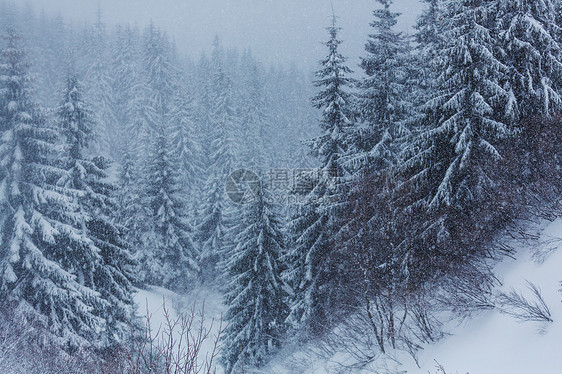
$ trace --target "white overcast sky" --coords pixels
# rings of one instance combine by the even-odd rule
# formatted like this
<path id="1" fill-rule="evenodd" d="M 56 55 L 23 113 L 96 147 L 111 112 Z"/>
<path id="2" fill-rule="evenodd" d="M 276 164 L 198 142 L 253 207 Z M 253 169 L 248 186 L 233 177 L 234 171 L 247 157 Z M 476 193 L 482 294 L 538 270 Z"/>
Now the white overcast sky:
<path id="1" fill-rule="evenodd" d="M 332 3 L 342 29 L 341 38 L 345 41 L 341 51 L 350 57 L 352 66 L 357 63 L 359 56 L 363 55 L 363 46 L 370 31 L 369 24 L 372 20 L 372 12 L 378 4 L 376 0 L 98 0 L 15 0 L 16 4 L 30 2 L 36 11 L 45 10 L 46 14 L 60 15 L 76 24 L 93 20 L 99 3 L 106 23 L 110 26 L 119 23 L 129 23 L 144 26 L 152 20 L 170 34 L 176 42 L 180 51 L 197 58 L 202 50 L 208 50 L 215 35 L 219 35 L 226 47 L 251 48 L 256 56 L 266 62 L 286 64 L 293 61 L 302 67 L 313 67 L 326 52 L 320 43 L 326 39 L 325 27 L 329 24 Z M 422 7 L 419 0 L 395 0 L 395 9 L 403 13 L 399 26 L 400 30 L 411 32 L 411 28 Z"/>

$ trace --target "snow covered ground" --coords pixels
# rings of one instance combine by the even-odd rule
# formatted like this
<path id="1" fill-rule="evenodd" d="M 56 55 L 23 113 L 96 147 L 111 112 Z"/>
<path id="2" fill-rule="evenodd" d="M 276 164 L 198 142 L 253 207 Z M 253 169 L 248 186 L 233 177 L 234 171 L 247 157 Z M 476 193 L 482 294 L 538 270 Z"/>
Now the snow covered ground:
<path id="1" fill-rule="evenodd" d="M 199 354 L 199 362 L 203 363 L 212 354 L 217 336 L 224 326 L 221 322 L 224 309 L 221 296 L 214 291 L 204 288 L 198 288 L 186 295 L 180 295 L 160 287 L 149 287 L 145 290 L 138 289 L 135 295 L 135 301 L 138 306 L 138 314 L 144 319 L 143 323 L 146 323 L 146 317 L 150 315 L 150 324 L 153 338 L 159 333 L 158 339 L 162 338 L 162 333 L 169 330 L 165 311 L 167 311 L 169 321 L 175 322 L 182 314 L 189 317 L 194 312 L 193 337 L 197 337 L 199 327 L 203 326 L 203 334 L 209 332 L 208 336 L 202 342 Z M 176 341 L 180 340 L 181 329 L 178 327 L 173 330 Z M 223 374 L 222 369 L 218 364 L 216 374 Z M 200 326 L 201 316 L 203 324 Z"/>
<path id="2" fill-rule="evenodd" d="M 484 312 L 462 323 L 450 326 L 447 331 L 449 335 L 434 345 L 426 345 L 419 355 L 417 364 L 408 354 L 399 354 L 395 357 L 400 363 L 389 360 L 378 365 L 386 368 L 385 373 L 437 373 L 437 362 L 449 373 L 492 374 L 554 374 L 562 372 L 562 295 L 560 291 L 562 278 L 562 218 L 545 224 L 536 231 L 540 238 L 520 245 L 515 260 L 506 260 L 497 267 L 497 274 L 503 285 L 499 291 L 508 292 L 514 290 L 534 301 L 532 293 L 527 286 L 527 281 L 537 285 L 550 311 L 554 322 L 524 322 L 495 310 Z M 162 308 L 162 298 L 166 300 L 166 305 L 173 306 L 174 317 L 178 310 L 187 311 L 194 305 L 198 311 L 205 301 L 205 318 L 208 322 L 215 321 L 214 332 L 218 331 L 218 323 L 224 310 L 220 295 L 205 289 L 197 290 L 186 296 L 180 296 L 163 289 L 153 288 L 147 291 L 139 291 L 136 296 L 141 312 L 145 312 L 147 301 L 154 325 L 163 323 Z M 309 355 L 303 355 L 303 360 L 298 371 L 307 374 L 329 373 L 339 358 L 335 357 L 329 361 L 311 360 Z M 277 358 L 267 372 L 297 374 L 290 361 Z M 213 348 L 209 340 L 203 348 L 207 351 Z M 362 373 L 373 373 L 372 367 Z"/>
<path id="3" fill-rule="evenodd" d="M 562 293 L 560 293 L 562 276 L 562 219 L 559 218 L 553 222 L 546 222 L 535 231 L 539 239 L 517 243 L 516 261 L 508 259 L 498 265 L 496 273 L 503 286 L 496 291 L 507 293 L 513 290 L 523 295 L 529 300 L 535 301 L 527 282 L 531 282 L 539 288 L 545 302 L 550 310 L 553 322 L 524 322 L 501 312 L 497 309 L 479 314 L 470 319 L 448 327 L 446 337 L 435 344 L 425 346 L 419 353 L 417 364 L 408 354 L 398 353 L 393 357 L 397 360 L 389 359 L 376 363 L 377 372 L 372 368 L 366 369 L 360 373 L 411 373 L 415 374 L 442 373 L 437 367 L 439 363 L 448 374 L 551 374 L 562 373 Z M 330 373 L 328 369 L 339 366 L 333 362 L 311 362 L 311 369 L 305 374 Z M 281 373 L 291 373 L 285 370 Z"/>
<path id="4" fill-rule="evenodd" d="M 496 310 L 484 313 L 451 330 L 451 335 L 431 346 L 427 346 L 420 354 L 420 369 L 412 361 L 404 363 L 403 369 L 410 373 L 421 373 L 436 372 L 436 362 L 440 363 L 447 371 L 453 373 L 488 374 L 514 373 L 521 374 L 551 374 L 562 373 L 562 296 L 560 292 L 562 276 L 562 218 L 544 226 L 539 234 L 541 239 L 520 247 L 517 254 L 517 260 L 506 260 L 498 266 L 497 273 L 503 284 L 501 291 L 509 292 L 513 289 L 533 301 L 532 293 L 527 286 L 527 280 L 540 288 L 542 295 L 552 314 L 553 323 L 523 322 Z M 543 255 L 533 256 L 539 253 Z"/>

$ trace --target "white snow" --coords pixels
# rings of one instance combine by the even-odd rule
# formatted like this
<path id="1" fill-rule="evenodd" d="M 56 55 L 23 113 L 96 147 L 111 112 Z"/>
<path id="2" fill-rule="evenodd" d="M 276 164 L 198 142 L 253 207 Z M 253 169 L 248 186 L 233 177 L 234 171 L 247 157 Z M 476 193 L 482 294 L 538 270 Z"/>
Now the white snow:
<path id="1" fill-rule="evenodd" d="M 530 293 L 526 285 L 528 280 L 539 287 L 552 315 L 554 323 L 523 322 L 494 310 L 479 314 L 461 324 L 455 323 L 446 331 L 451 334 L 433 345 L 427 345 L 419 353 L 418 361 L 420 368 L 409 354 L 397 353 L 395 357 L 399 363 L 390 359 L 376 363 L 378 368 L 385 367 L 384 373 L 408 373 L 418 374 L 437 373 L 436 363 L 441 364 L 448 374 L 456 373 L 485 374 L 553 374 L 562 372 L 562 296 L 560 292 L 562 277 L 562 218 L 546 224 L 540 228 L 540 239 L 518 245 L 517 260 L 507 259 L 497 267 L 497 274 L 503 285 L 499 291 L 508 292 L 513 289 L 530 298 Z M 175 317 L 179 311 L 189 312 L 191 305 L 200 310 L 204 302 L 207 324 L 214 320 L 213 335 L 218 331 L 218 323 L 225 308 L 220 294 L 203 288 L 196 289 L 186 296 L 181 296 L 164 289 L 153 287 L 146 291 L 139 290 L 134 298 L 140 306 L 139 313 L 146 314 L 146 303 L 152 316 L 153 327 L 165 322 L 162 313 L 163 298 Z M 291 360 L 284 356 L 274 358 L 271 366 L 266 370 L 270 373 L 311 374 L 333 373 L 328 368 L 337 366 L 345 358 L 337 356 L 328 361 L 311 358 L 305 347 L 303 352 L 291 353 Z M 203 355 L 211 351 L 213 342 L 210 338 L 203 346 Z M 376 368 L 370 367 L 363 370 L 348 373 L 373 373 Z M 295 359 L 300 360 L 299 365 L 295 366 Z M 218 366 L 218 374 L 223 372 Z"/>
<path id="2" fill-rule="evenodd" d="M 513 289 L 531 299 L 531 294 L 527 286 L 527 280 L 538 286 L 551 312 L 553 323 L 523 322 L 494 310 L 479 314 L 461 323 L 457 322 L 448 327 L 447 331 L 450 335 L 433 345 L 426 345 L 418 354 L 418 365 L 411 356 L 402 352 L 392 353 L 392 358 L 378 360 L 371 366 L 362 370 L 344 370 L 345 373 L 363 374 L 372 373 L 443 374 L 437 369 L 437 364 L 441 364 L 448 374 L 553 374 L 562 372 L 562 295 L 560 291 L 562 278 L 562 218 L 545 224 L 538 231 L 539 239 L 519 244 L 515 260 L 508 259 L 497 266 L 496 272 L 503 285 L 498 291 L 508 292 Z M 278 374 L 318 374 L 341 373 L 333 369 L 341 368 L 349 358 L 343 355 L 337 355 L 328 359 L 315 359 L 307 352 L 310 347 L 305 347 L 299 352 L 287 352 L 290 359 L 277 359 L 268 372 Z"/>
<path id="3" fill-rule="evenodd" d="M 432 346 L 427 346 L 420 354 L 420 369 L 411 361 L 405 363 L 403 369 L 410 373 L 422 373 L 435 372 L 436 361 L 448 371 L 455 373 L 487 374 L 510 373 L 524 374 L 551 373 L 562 372 L 562 295 L 559 291 L 562 278 L 562 219 L 559 218 L 545 227 L 542 231 L 538 243 L 534 242 L 520 248 L 517 254 L 517 260 L 507 260 L 498 267 L 497 272 L 503 284 L 502 290 L 508 292 L 512 288 L 530 297 L 525 281 L 531 281 L 541 289 L 543 297 L 552 312 L 553 323 L 521 322 L 496 310 L 482 314 L 449 331 L 452 335 Z M 549 246 L 550 252 L 542 263 L 537 262 L 537 257 L 533 255 L 536 249 L 535 244 Z"/>
<path id="4" fill-rule="evenodd" d="M 199 326 L 200 317 L 202 316 L 204 329 L 210 331 L 208 338 L 203 341 L 198 357 L 199 363 L 204 363 L 206 358 L 212 354 L 217 334 L 225 327 L 224 322 L 221 326 L 222 315 L 225 309 L 222 303 L 222 296 L 216 292 L 203 287 L 199 287 L 184 295 L 180 295 L 166 289 L 160 287 L 150 286 L 145 290 L 137 289 L 134 298 L 138 308 L 138 314 L 144 319 L 143 323 L 146 323 L 146 316 L 150 315 L 150 322 L 153 338 L 159 330 L 166 331 L 166 320 L 164 309 L 168 311 L 170 320 L 175 321 L 181 314 L 190 315 L 193 310 L 196 316 L 194 323 L 195 330 L 191 332 L 197 334 L 196 330 Z M 223 370 L 219 363 L 217 358 L 214 362 L 217 368 L 216 374 L 222 374 Z M 179 339 L 179 330 L 175 330 L 175 338 Z"/>

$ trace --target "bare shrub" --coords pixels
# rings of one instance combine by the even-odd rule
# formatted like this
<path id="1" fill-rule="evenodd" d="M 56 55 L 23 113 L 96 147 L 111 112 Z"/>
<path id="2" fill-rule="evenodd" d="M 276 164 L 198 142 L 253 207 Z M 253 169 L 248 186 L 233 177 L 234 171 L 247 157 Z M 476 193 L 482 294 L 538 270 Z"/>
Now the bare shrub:
<path id="1" fill-rule="evenodd" d="M 524 296 L 513 289 L 508 293 L 500 293 L 497 297 L 498 308 L 501 313 L 511 316 L 522 321 L 549 322 L 553 322 L 552 316 L 547 304 L 542 297 L 541 290 L 531 282 L 527 281 L 527 287 L 531 292 L 533 296 L 533 300 L 529 300 Z"/>
<path id="2" fill-rule="evenodd" d="M 144 336 L 132 339 L 131 347 L 124 353 L 127 365 L 126 373 L 131 374 L 160 373 L 165 374 L 212 374 L 216 372 L 215 362 L 219 352 L 219 342 L 222 331 L 222 318 L 219 322 L 218 333 L 211 335 L 215 321 L 211 321 L 211 326 L 205 327 L 204 306 L 198 312 L 194 305 L 189 312 L 173 318 L 163 302 L 164 324 L 156 329 L 152 323 L 152 317 L 147 308 L 147 315 L 145 321 Z M 203 356 L 203 344 L 212 338 L 212 349 Z"/>

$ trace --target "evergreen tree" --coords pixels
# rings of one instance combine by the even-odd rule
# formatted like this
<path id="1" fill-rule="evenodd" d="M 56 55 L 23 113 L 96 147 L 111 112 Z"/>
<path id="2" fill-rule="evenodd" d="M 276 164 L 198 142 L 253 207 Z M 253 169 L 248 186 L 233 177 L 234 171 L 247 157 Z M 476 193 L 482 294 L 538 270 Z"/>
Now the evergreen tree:
<path id="1" fill-rule="evenodd" d="M 174 99 L 173 104 L 168 116 L 168 121 L 170 125 L 170 142 L 174 150 L 174 154 L 179 163 L 180 168 L 179 170 L 181 178 L 185 186 L 183 190 L 192 200 L 196 198 L 194 192 L 197 183 L 201 175 L 201 164 L 197 158 L 200 153 L 200 140 L 196 131 L 197 110 L 195 101 L 185 92 L 176 92 Z"/>
<path id="2" fill-rule="evenodd" d="M 292 218 L 290 229 L 295 244 L 289 255 L 290 265 L 286 276 L 295 291 L 292 309 L 289 319 L 293 325 L 306 327 L 312 334 L 322 334 L 336 315 L 332 309 L 332 305 L 342 305 L 346 288 L 338 287 L 340 282 L 345 282 L 345 269 L 346 259 L 342 256 L 335 238 L 341 224 L 341 216 L 345 202 L 345 187 L 342 182 L 347 175 L 342 163 L 342 158 L 347 155 L 350 147 L 349 134 L 354 119 L 352 110 L 353 104 L 351 96 L 346 90 L 353 82 L 345 75 L 352 72 L 345 64 L 345 58 L 339 53 L 338 48 L 341 42 L 338 38 L 339 28 L 335 26 L 335 17 L 332 26 L 328 28 L 330 39 L 326 44 L 330 53 L 321 63 L 323 68 L 317 72 L 318 79 L 314 84 L 323 89 L 313 99 L 314 106 L 324 111 L 321 122 L 322 135 L 309 142 L 314 153 L 321 160 L 321 166 L 314 174 L 305 178 L 312 178 L 313 188 L 306 197 L 307 201 Z"/>
<path id="3" fill-rule="evenodd" d="M 562 110 L 562 30 L 556 19 L 556 6 L 558 2 L 550 0 L 530 1 L 518 0 L 516 1 L 497 1 L 492 10 L 497 14 L 496 27 L 498 42 L 497 54 L 499 59 L 506 67 L 507 71 L 500 83 L 508 93 L 509 97 L 507 110 L 510 115 L 510 120 L 516 124 L 519 131 L 514 141 L 504 145 L 505 153 L 517 155 L 510 165 L 518 165 L 507 179 L 519 182 L 519 191 L 531 196 L 527 201 L 534 200 L 537 194 L 536 182 L 544 178 L 539 172 L 542 158 L 540 134 L 552 133 L 549 128 L 537 129 L 537 123 L 552 124 L 551 119 L 560 114 Z M 549 156 L 553 159 L 559 157 L 556 153 Z M 556 163 L 549 165 L 560 165 Z"/>
<path id="4" fill-rule="evenodd" d="M 140 68 L 139 38 L 136 31 L 130 27 L 118 28 L 112 48 L 111 74 L 113 78 L 112 85 L 113 106 L 117 128 L 113 135 L 117 138 L 120 154 L 117 160 L 122 163 L 126 163 L 124 158 L 129 156 L 133 158 L 138 155 L 132 154 L 132 150 L 141 148 L 140 142 L 147 137 L 148 130 L 143 115 L 142 107 L 145 103 L 145 96 L 146 88 L 142 79 Z"/>
<path id="5" fill-rule="evenodd" d="M 191 239 L 191 229 L 187 220 L 184 200 L 177 167 L 179 163 L 169 143 L 169 133 L 166 127 L 161 126 L 159 130 L 151 152 L 148 156 L 144 182 L 145 186 L 144 205 L 149 209 L 148 224 L 148 230 L 142 234 L 143 247 L 139 250 L 138 255 L 139 260 L 145 282 L 184 291 L 187 285 L 196 275 L 198 271 L 197 261 L 198 253 Z"/>
<path id="6" fill-rule="evenodd" d="M 417 78 L 418 94 L 414 99 L 417 106 L 423 105 L 430 97 L 436 88 L 437 79 L 439 74 L 439 64 L 440 64 L 438 51 L 441 50 L 445 42 L 443 34 L 446 22 L 445 17 L 444 0 L 422 0 L 423 3 L 427 4 L 417 21 L 415 39 L 417 46 L 416 64 L 422 68 L 418 70 Z"/>
<path id="7" fill-rule="evenodd" d="M 509 93 L 511 109 L 514 113 L 516 121 L 537 116 L 548 116 L 558 112 L 562 109 L 562 49 L 560 36 L 561 32 L 560 26 L 556 24 L 556 2 L 551 0 L 540 0 L 536 1 L 522 0 L 500 1 L 491 9 L 497 13 L 496 20 L 497 33 L 500 54 L 499 59 L 508 69 L 502 82 L 505 90 Z"/>
<path id="8" fill-rule="evenodd" d="M 92 129 L 96 132 L 96 137 L 98 141 L 95 145 L 102 154 L 109 155 L 113 158 L 118 158 L 118 137 L 113 135 L 118 133 L 117 121 L 115 114 L 115 99 L 112 94 L 113 80 L 109 63 L 111 59 L 109 54 L 108 37 L 106 30 L 105 25 L 102 21 L 102 16 L 101 9 L 98 8 L 96 22 L 89 31 L 84 42 L 90 45 L 84 64 L 84 76 L 88 79 L 84 82 L 88 95 L 91 99 L 93 111 L 93 116 L 99 128 Z"/>
<path id="9" fill-rule="evenodd" d="M 351 74 L 352 70 L 345 65 L 346 59 L 338 50 L 339 46 L 342 42 L 338 38 L 338 33 L 342 29 L 336 26 L 336 20 L 335 15 L 331 27 L 327 28 L 331 39 L 326 43 L 329 53 L 327 57 L 321 61 L 322 69 L 316 72 L 318 80 L 313 83 L 322 90 L 312 99 L 314 107 L 322 110 L 322 119 L 320 124 L 323 134 L 309 143 L 314 155 L 320 159 L 324 169 L 335 169 L 336 175 L 342 175 L 344 171 L 342 165 L 341 158 L 348 155 L 351 146 L 350 141 L 350 128 L 352 127 L 355 115 L 353 111 L 354 103 L 351 94 L 347 92 L 353 85 L 353 80 L 345 75 Z"/>
<path id="10" fill-rule="evenodd" d="M 108 322 L 97 312 L 110 306 L 91 285 L 94 265 L 101 261 L 99 252 L 84 232 L 84 224 L 87 218 L 74 198 L 69 197 L 71 191 L 58 189 L 54 183 L 66 174 L 53 160 L 58 154 L 56 143 L 58 135 L 54 129 L 47 126 L 31 100 L 29 75 L 24 53 L 17 47 L 18 37 L 12 27 L 7 33 L 7 47 L 2 50 L 0 68 L 1 115 L 3 131 L 0 142 L 0 164 L 3 170 L 0 182 L 0 203 L 2 207 L 2 222 L 0 252 L 0 293 L 3 303 L 16 305 L 24 317 L 30 316 L 44 322 L 44 326 L 51 335 L 60 338 L 59 343 L 73 347 L 98 343 L 101 332 L 105 331 Z"/>
<path id="11" fill-rule="evenodd" d="M 150 121 L 153 110 L 149 104 L 147 83 L 142 73 L 141 66 L 140 40 L 135 30 L 128 26 L 123 29 L 119 29 L 115 38 L 113 48 L 113 58 L 111 66 L 113 79 L 113 91 L 115 116 L 118 126 L 117 133 L 113 135 L 118 138 L 120 170 L 119 186 L 117 196 L 118 202 L 120 206 L 118 220 L 120 224 L 128 228 L 126 235 L 127 241 L 133 248 L 141 248 L 143 244 L 141 235 L 147 228 L 147 217 L 149 217 L 149 208 L 142 204 L 143 188 L 141 180 L 142 176 L 144 158 L 149 148 L 147 144 L 153 133 L 153 127 Z"/>
<path id="12" fill-rule="evenodd" d="M 242 91 L 240 125 L 240 141 L 241 166 L 256 171 L 263 171 L 271 163 L 268 158 L 266 142 L 267 136 L 266 131 L 269 121 L 267 113 L 267 99 L 264 86 L 263 77 L 259 64 L 253 58 L 250 51 L 246 51 L 243 56 L 241 62 L 241 69 L 243 69 L 242 86 Z"/>
<path id="13" fill-rule="evenodd" d="M 231 80 L 222 67 L 222 50 L 216 41 L 212 60 L 213 64 L 212 83 L 210 97 L 212 108 L 210 116 L 210 124 L 212 128 L 208 130 L 210 136 L 207 144 L 210 164 L 204 190 L 206 194 L 200 223 L 198 229 L 198 240 L 201 250 L 200 262 L 202 279 L 207 282 L 216 280 L 217 274 L 217 265 L 220 260 L 221 252 L 227 244 L 227 233 L 229 225 L 229 204 L 225 199 L 224 186 L 228 176 L 233 170 L 235 159 L 233 134 L 236 124 L 237 115 L 234 104 Z"/>
<path id="14" fill-rule="evenodd" d="M 280 347 L 285 326 L 284 321 L 288 312 L 287 301 L 288 295 L 286 286 L 281 278 L 283 267 L 281 259 L 284 253 L 284 242 L 281 225 L 274 206 L 267 202 L 265 194 L 260 187 L 254 199 L 245 206 L 241 222 L 237 227 L 236 244 L 226 258 L 225 265 L 229 279 L 225 299 L 228 309 L 225 318 L 228 323 L 224 337 L 224 360 L 227 373 L 233 373 L 249 366 L 262 367 L 271 355 Z"/>
<path id="15" fill-rule="evenodd" d="M 394 161 L 395 155 L 394 146 L 398 138 L 408 135 L 410 131 L 405 122 L 411 108 L 408 98 L 406 85 L 407 79 L 407 72 L 405 66 L 406 46 L 403 34 L 393 31 L 400 13 L 391 12 L 392 0 L 377 0 L 383 7 L 374 11 L 375 20 L 371 24 L 375 32 L 370 35 L 366 45 L 367 57 L 362 58 L 361 65 L 367 77 L 362 83 L 361 104 L 361 116 L 367 125 L 367 132 L 359 132 L 357 142 L 359 147 L 363 149 L 365 153 L 359 153 L 359 161 L 367 162 L 379 168 L 391 165 Z"/>
<path id="16" fill-rule="evenodd" d="M 114 196 L 117 187 L 108 181 L 107 169 L 110 162 L 102 157 L 87 159 L 85 155 L 93 141 L 93 126 L 92 114 L 82 99 L 82 88 L 75 76 L 69 76 L 67 80 L 62 102 L 57 113 L 58 124 L 65 138 L 65 151 L 62 158 L 62 167 L 67 171 L 57 182 L 58 187 L 72 192 L 70 197 L 75 198 L 84 220 L 81 229 L 89 238 L 94 251 L 98 253 L 99 259 L 91 265 L 90 273 L 84 277 L 84 284 L 98 293 L 105 302 L 102 309 L 94 311 L 106 321 L 106 345 L 122 340 L 126 337 L 133 312 L 132 287 L 131 281 L 134 262 L 123 239 L 124 228 L 116 225 L 111 217 L 118 209 Z"/>
<path id="17" fill-rule="evenodd" d="M 143 73 L 148 92 L 149 102 L 152 112 L 149 118 L 153 126 L 153 131 L 157 132 L 159 124 L 164 122 L 165 118 L 170 112 L 172 108 L 174 96 L 179 89 L 179 83 L 181 74 L 173 60 L 173 50 L 167 37 L 161 30 L 152 24 L 145 30 L 142 59 Z"/>
<path id="18" fill-rule="evenodd" d="M 450 3 L 445 17 L 449 20 L 444 35 L 447 42 L 438 52 L 441 63 L 437 91 L 423 108 L 425 113 L 421 126 L 421 132 L 403 152 L 404 161 L 400 168 L 404 182 L 397 187 L 396 194 L 405 209 L 403 218 L 411 223 L 417 244 L 411 244 L 410 265 L 419 269 L 424 278 L 430 276 L 434 269 L 462 261 L 479 249 L 478 244 L 487 237 L 488 233 L 505 219 L 500 201 L 496 168 L 501 157 L 498 148 L 511 133 L 507 103 L 508 95 L 498 83 L 505 72 L 505 66 L 493 56 L 494 42 L 490 27 L 490 2 L 482 0 L 463 0 Z"/>

